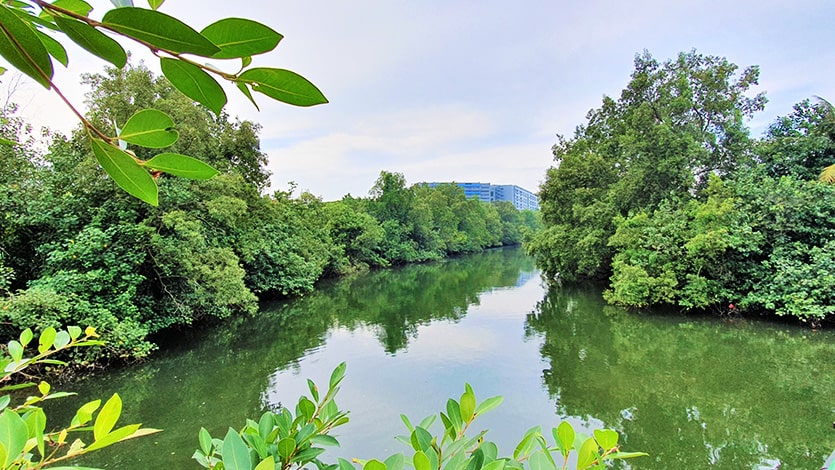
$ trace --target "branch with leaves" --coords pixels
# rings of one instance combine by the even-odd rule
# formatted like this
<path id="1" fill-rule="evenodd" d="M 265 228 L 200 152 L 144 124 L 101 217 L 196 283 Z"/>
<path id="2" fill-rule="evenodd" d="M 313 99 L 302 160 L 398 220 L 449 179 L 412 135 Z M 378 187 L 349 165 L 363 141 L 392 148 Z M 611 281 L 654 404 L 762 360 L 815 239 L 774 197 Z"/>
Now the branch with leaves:
<path id="1" fill-rule="evenodd" d="M 111 0 L 117 8 L 107 11 L 99 21 L 90 17 L 93 8 L 83 0 L 56 0 L 51 3 L 41 0 L 0 0 L 0 54 L 14 67 L 59 96 L 80 120 L 89 137 L 92 150 L 99 164 L 124 191 L 152 205 L 158 205 L 158 188 L 154 177 L 161 172 L 192 179 L 208 179 L 218 172 L 208 165 L 188 156 L 172 153 L 162 153 L 148 160 L 141 160 L 128 148 L 128 144 L 149 148 L 165 148 L 176 142 L 178 135 L 174 121 L 159 110 L 140 110 L 112 137 L 92 124 L 65 96 L 53 81 L 54 71 L 53 60 L 67 67 L 69 59 L 66 49 L 56 37 L 68 39 L 88 52 L 109 62 L 120 69 L 127 65 L 127 51 L 111 36 L 128 39 L 147 49 L 159 59 L 163 75 L 183 94 L 219 115 L 227 102 L 227 95 L 217 79 L 232 83 L 258 108 L 252 92 L 262 94 L 274 100 L 297 106 L 310 106 L 327 103 L 327 99 L 315 85 L 300 75 L 289 70 L 265 67 L 251 67 L 253 57 L 275 50 L 283 36 L 269 27 L 253 20 L 238 18 L 221 19 L 198 31 L 176 18 L 158 11 L 164 0 L 149 0 L 150 9 L 135 7 L 132 0 Z M 239 62 L 236 72 L 226 72 L 214 65 L 201 63 L 198 59 Z"/>

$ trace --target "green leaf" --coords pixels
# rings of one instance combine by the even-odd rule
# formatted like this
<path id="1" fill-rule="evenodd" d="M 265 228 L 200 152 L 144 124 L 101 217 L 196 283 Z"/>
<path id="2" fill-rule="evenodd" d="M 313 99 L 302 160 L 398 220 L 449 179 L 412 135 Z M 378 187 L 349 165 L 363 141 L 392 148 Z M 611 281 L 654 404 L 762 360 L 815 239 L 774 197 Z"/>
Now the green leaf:
<path id="1" fill-rule="evenodd" d="M 252 20 L 237 18 L 226 18 L 213 23 L 202 30 L 201 34 L 221 49 L 211 57 L 218 59 L 243 58 L 272 51 L 278 44 L 283 36 L 267 26 Z"/>
<path id="2" fill-rule="evenodd" d="M 255 107 L 256 109 L 260 111 L 260 108 L 254 100 L 249 87 L 246 83 L 242 82 L 237 82 L 236 85 L 239 90 L 244 94 Z"/>
<path id="3" fill-rule="evenodd" d="M 57 0 L 52 3 L 52 5 L 72 12 L 77 14 L 81 16 L 88 16 L 93 8 L 90 4 L 82 0 Z"/>
<path id="4" fill-rule="evenodd" d="M 65 49 L 61 43 L 49 36 L 37 30 L 35 32 L 47 50 L 49 54 L 65 67 L 68 65 L 68 57 Z"/>
<path id="5" fill-rule="evenodd" d="M 648 456 L 649 454 L 642 452 L 617 452 L 607 455 L 608 459 L 626 459 L 631 458 Z"/>
<path id="6" fill-rule="evenodd" d="M 11 399 L 9 395 L 3 395 L 5 396 L 0 396 L 0 410 L 4 410 L 10 403 Z"/>
<path id="7" fill-rule="evenodd" d="M 403 470 L 405 466 L 405 456 L 399 453 L 398 454 L 394 454 L 387 458 L 384 462 L 385 466 L 386 466 L 387 470 Z"/>
<path id="8" fill-rule="evenodd" d="M 590 438 L 584 441 L 578 452 L 577 463 L 577 470 L 588 468 L 598 457 L 598 446 L 594 439 Z"/>
<path id="9" fill-rule="evenodd" d="M 161 70 L 166 77 L 180 92 L 210 109 L 218 116 L 227 102 L 227 96 L 222 88 L 215 79 L 202 69 L 192 64 L 177 59 L 161 58 Z"/>
<path id="10" fill-rule="evenodd" d="M 133 1 L 131 0 L 111 0 L 111 3 L 117 8 L 129 7 L 133 7 Z"/>
<path id="11" fill-rule="evenodd" d="M 48 89 L 51 87 L 50 81 L 53 75 L 53 69 L 51 60 L 47 50 L 33 29 L 16 15 L 10 8 L 4 5 L 0 5 L 0 53 L 10 64 Z"/>
<path id="12" fill-rule="evenodd" d="M 540 435 L 540 429 L 538 426 L 528 430 L 520 442 L 515 449 L 512 457 L 516 460 L 528 455 L 533 447 L 536 441 L 537 436 Z"/>
<path id="13" fill-rule="evenodd" d="M 335 368 L 330 377 L 329 384 L 329 388 L 333 388 L 337 385 L 343 380 L 347 365 L 344 361 Z"/>
<path id="14" fill-rule="evenodd" d="M 553 460 L 548 458 L 547 454 L 543 452 L 535 452 L 531 457 L 529 461 L 531 470 L 556 470 L 556 466 Z"/>
<path id="15" fill-rule="evenodd" d="M 38 389 L 41 394 L 46 396 L 49 392 L 51 388 L 50 384 L 44 381 L 41 381 L 38 385 Z"/>
<path id="16" fill-rule="evenodd" d="M 107 433 L 100 438 L 97 438 L 91 445 L 87 447 L 86 451 L 92 451 L 100 449 L 130 438 L 138 436 L 134 435 L 138 432 L 141 424 L 132 424 L 117 429 Z M 155 432 L 158 430 L 145 430 Z"/>
<path id="17" fill-rule="evenodd" d="M 154 206 L 158 206 L 158 189 L 156 183 L 148 172 L 138 164 L 132 156 L 121 150 L 99 139 L 91 138 L 91 145 L 96 159 L 103 168 L 119 186 L 129 194 Z"/>
<path id="18" fill-rule="evenodd" d="M 413 464 L 416 470 L 432 470 L 430 461 L 427 455 L 422 451 L 417 451 L 413 457 Z"/>
<path id="19" fill-rule="evenodd" d="M 30 343 L 34 336 L 32 330 L 29 328 L 27 328 L 21 332 L 19 339 L 20 343 L 25 347 Z"/>
<path id="20" fill-rule="evenodd" d="M 164 0 L 148 0 L 149 5 L 153 10 L 157 10 L 164 2 Z"/>
<path id="21" fill-rule="evenodd" d="M 296 443 L 294 439 L 290 437 L 285 437 L 278 442 L 277 448 L 279 455 L 282 459 L 282 461 L 286 462 L 294 452 L 296 447 Z"/>
<path id="22" fill-rule="evenodd" d="M 462 418 L 464 422 L 469 422 L 473 417 L 476 405 L 476 398 L 471 388 L 468 388 L 462 395 L 459 402 L 460 412 Z"/>
<path id="23" fill-rule="evenodd" d="M 61 349 L 67 346 L 71 341 L 69 333 L 66 331 L 62 330 L 57 332 L 55 337 L 54 346 L 56 350 Z"/>
<path id="24" fill-rule="evenodd" d="M 296 463 L 300 463 L 302 465 L 313 460 L 326 451 L 324 450 L 326 449 L 311 447 L 300 452 L 293 457 L 292 461 Z"/>
<path id="25" fill-rule="evenodd" d="M 555 438 L 559 444 L 562 455 L 566 457 L 573 447 L 575 439 L 575 432 L 571 424 L 563 420 L 553 432 Z"/>
<path id="26" fill-rule="evenodd" d="M 99 412 L 93 427 L 94 439 L 97 441 L 101 439 L 111 431 L 120 417 L 122 409 L 122 403 L 118 394 L 114 393 L 108 401 L 107 401 Z"/>
<path id="27" fill-rule="evenodd" d="M 411 443 L 413 448 L 417 451 L 425 451 L 431 447 L 432 435 L 426 430 L 420 427 L 416 427 L 411 435 Z"/>
<path id="28" fill-rule="evenodd" d="M 606 451 L 608 451 L 616 447 L 618 443 L 619 436 L 617 432 L 613 430 L 607 429 L 600 430 L 594 430 L 594 437 L 600 447 Z"/>
<path id="29" fill-rule="evenodd" d="M 94 400 L 83 405 L 78 409 L 74 417 L 71 422 L 71 426 L 82 426 L 89 422 L 92 418 L 92 414 L 97 410 L 101 403 L 101 400 Z"/>
<path id="30" fill-rule="evenodd" d="M 81 327 L 75 326 L 70 326 L 66 329 L 69 333 L 72 340 L 76 340 L 81 335 L 82 331 Z"/>
<path id="31" fill-rule="evenodd" d="M 289 104 L 299 106 L 310 106 L 327 103 L 328 101 L 317 87 L 303 77 L 289 70 L 269 68 L 254 68 L 245 71 L 239 75 L 238 81 L 248 83 L 254 91 L 264 94 L 276 100 Z"/>
<path id="32" fill-rule="evenodd" d="M 163 171 L 172 175 L 191 179 L 202 180 L 210 179 L 220 173 L 216 169 L 201 161 L 185 155 L 170 153 L 163 153 L 158 155 L 145 162 L 145 166 L 156 170 Z"/>
<path id="33" fill-rule="evenodd" d="M 374 459 L 367 461 L 363 466 L 363 470 L 387 470 L 387 469 L 386 465 L 378 460 Z"/>
<path id="34" fill-rule="evenodd" d="M 203 427 L 201 427 L 199 433 L 199 444 L 201 449 L 205 455 L 209 455 L 211 453 L 212 445 L 212 438 L 209 432 Z"/>
<path id="35" fill-rule="evenodd" d="M 318 388 L 312 380 L 308 379 L 307 380 L 308 388 L 311 394 L 313 401 L 317 402 L 319 401 L 319 397 Z"/>
<path id="36" fill-rule="evenodd" d="M 355 468 L 351 462 L 343 458 L 337 458 L 338 466 L 338 470 L 355 470 Z"/>
<path id="37" fill-rule="evenodd" d="M 312 444 L 324 446 L 339 446 L 339 443 L 337 439 L 329 435 L 322 434 L 318 434 L 311 437 L 310 441 Z"/>
<path id="38" fill-rule="evenodd" d="M 263 460 L 256 466 L 254 470 L 275 470 L 276 466 L 274 461 L 272 457 L 268 457 Z"/>
<path id="39" fill-rule="evenodd" d="M 229 428 L 222 445 L 222 461 L 226 470 L 250 470 L 252 466 L 248 448 L 238 433 L 234 429 Z"/>
<path id="40" fill-rule="evenodd" d="M 46 327 L 41 333 L 39 340 L 39 345 L 38 349 L 39 353 L 43 354 L 51 348 L 54 343 L 57 331 L 52 327 Z"/>
<path id="41" fill-rule="evenodd" d="M 83 22 L 68 18 L 56 16 L 55 21 L 59 28 L 74 42 L 89 52 L 109 62 L 118 68 L 124 68 L 128 57 L 120 44 L 95 28 Z"/>
<path id="42" fill-rule="evenodd" d="M 16 340 L 13 340 L 8 343 L 8 351 L 14 362 L 20 362 L 22 358 L 24 349 L 22 345 Z"/>
<path id="43" fill-rule="evenodd" d="M 480 415 L 485 413 L 499 406 L 503 401 L 503 396 L 496 396 L 487 399 L 482 402 L 476 407 L 475 412 L 476 415 Z"/>
<path id="44" fill-rule="evenodd" d="M 16 413 L 6 408 L 0 416 L 0 444 L 5 451 L 5 459 L 3 463 L 3 468 L 9 468 L 12 462 L 16 460 L 24 450 L 28 437 L 28 428 L 26 422 Z"/>
<path id="45" fill-rule="evenodd" d="M 38 407 L 26 416 L 25 420 L 28 430 L 28 435 L 30 438 L 34 437 L 36 441 L 40 455 L 45 457 L 45 448 L 44 433 L 46 426 L 46 416 L 43 410 Z"/>
<path id="46" fill-rule="evenodd" d="M 129 37 L 141 40 L 157 48 L 178 53 L 189 53 L 209 57 L 220 51 L 218 47 L 195 30 L 178 19 L 154 10 L 131 7 L 112 9 L 104 15 L 102 22 L 108 27 Z"/>
<path id="47" fill-rule="evenodd" d="M 405 414 L 401 414 L 400 417 L 404 424 L 411 433 L 414 429 L 414 427 L 409 419 Z"/>
<path id="48" fill-rule="evenodd" d="M 155 109 L 142 109 L 134 114 L 127 122 L 121 130 L 118 137 L 126 142 L 148 148 L 163 148 L 171 145 L 176 142 L 179 136 L 178 132 L 174 129 L 175 123 L 167 114 Z"/>

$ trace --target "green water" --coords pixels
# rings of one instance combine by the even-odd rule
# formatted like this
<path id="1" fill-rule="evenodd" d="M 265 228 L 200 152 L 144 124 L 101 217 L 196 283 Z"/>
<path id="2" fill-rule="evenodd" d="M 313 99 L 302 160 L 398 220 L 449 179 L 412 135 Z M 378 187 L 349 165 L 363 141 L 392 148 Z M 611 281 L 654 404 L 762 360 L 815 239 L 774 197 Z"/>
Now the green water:
<path id="1" fill-rule="evenodd" d="M 488 429 L 504 454 L 510 454 L 524 431 L 535 424 L 552 427 L 564 419 L 587 431 L 603 426 L 620 430 L 625 449 L 647 451 L 651 456 L 629 462 L 634 469 L 677 469 L 820 468 L 835 446 L 835 334 L 758 321 L 734 321 L 667 315 L 631 314 L 605 305 L 597 289 L 545 289 L 530 258 L 517 249 L 504 249 L 438 263 L 377 272 L 324 283 L 317 292 L 301 299 L 268 305 L 256 317 L 235 319 L 213 328 L 171 336 L 155 358 L 146 363 L 103 374 L 66 387 L 89 399 L 118 391 L 124 400 L 125 420 L 164 429 L 163 433 L 115 446 L 78 463 L 112 468 L 199 468 L 191 459 L 201 425 L 218 437 L 269 407 L 292 405 L 306 389 L 306 377 L 324 385 L 333 367 L 343 360 L 349 365 L 338 403 L 351 412 L 351 422 L 337 431 L 342 447 L 325 455 L 374 459 L 405 450 L 392 436 L 404 433 L 399 413 L 418 419 L 444 409 L 446 397 L 460 396 L 465 382 L 472 384 L 479 399 L 503 394 L 505 403 L 482 418 L 478 429 Z M 68 418 L 80 401 L 61 403 Z"/>

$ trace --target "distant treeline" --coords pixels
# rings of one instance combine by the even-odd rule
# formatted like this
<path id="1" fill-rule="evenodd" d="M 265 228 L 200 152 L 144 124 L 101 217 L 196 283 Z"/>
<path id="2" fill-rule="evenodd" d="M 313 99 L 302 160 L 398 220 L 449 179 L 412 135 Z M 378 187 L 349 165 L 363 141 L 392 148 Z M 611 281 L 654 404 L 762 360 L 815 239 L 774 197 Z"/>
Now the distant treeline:
<path id="1" fill-rule="evenodd" d="M 538 214 L 518 211 L 509 202 L 487 203 L 467 198 L 457 185 L 407 187 L 402 174 L 382 172 L 367 198 L 347 197 L 328 203 L 307 192 L 295 198 L 291 191 L 262 194 L 269 175 L 265 170 L 266 156 L 259 151 L 258 124 L 216 117 L 173 90 L 167 82 L 140 66 L 85 77 L 90 86 L 88 118 L 103 128 L 124 121 L 138 109 L 154 107 L 176 118 L 180 139 L 170 151 L 192 155 L 221 169 L 225 174 L 204 182 L 160 176 L 160 205 L 154 208 L 123 193 L 97 166 L 82 132 L 69 137 L 49 136 L 49 151 L 41 152 L 26 125 L 8 106 L 0 116 L 0 137 L 21 143 L 15 146 L 0 146 L 0 233 L 0 318 L 7 337 L 27 327 L 96 326 L 109 346 L 99 351 L 113 358 L 142 358 L 155 348 L 151 338 L 157 332 L 241 312 L 256 313 L 259 300 L 306 294 L 320 278 L 393 265 L 425 261 L 519 242 L 538 227 Z"/>

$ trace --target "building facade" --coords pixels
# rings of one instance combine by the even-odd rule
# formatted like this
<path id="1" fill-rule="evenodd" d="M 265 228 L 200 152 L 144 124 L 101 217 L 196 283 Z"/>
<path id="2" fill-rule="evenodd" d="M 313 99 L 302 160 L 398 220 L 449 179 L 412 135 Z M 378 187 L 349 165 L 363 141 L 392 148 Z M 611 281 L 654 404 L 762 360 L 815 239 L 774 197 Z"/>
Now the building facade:
<path id="1" fill-rule="evenodd" d="M 514 185 L 492 185 L 491 183 L 471 182 L 456 182 L 452 183 L 446 182 L 431 182 L 429 183 L 423 183 L 430 187 L 436 187 L 443 184 L 456 184 L 460 187 L 462 187 L 467 198 L 477 198 L 483 202 L 504 201 L 510 202 L 519 210 L 539 210 L 538 197 L 533 193 L 521 187 Z"/>

